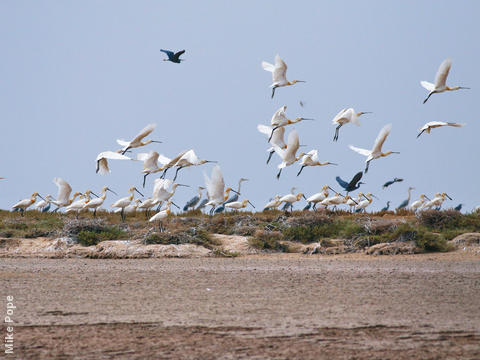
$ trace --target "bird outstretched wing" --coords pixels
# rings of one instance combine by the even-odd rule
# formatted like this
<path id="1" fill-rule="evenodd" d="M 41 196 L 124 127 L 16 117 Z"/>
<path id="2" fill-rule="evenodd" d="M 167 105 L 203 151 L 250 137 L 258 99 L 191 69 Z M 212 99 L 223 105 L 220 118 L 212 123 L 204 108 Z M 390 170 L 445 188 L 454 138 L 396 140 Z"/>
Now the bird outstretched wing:
<path id="1" fill-rule="evenodd" d="M 150 134 L 155 129 L 156 125 L 157 124 L 150 124 L 145 127 L 145 128 L 141 130 L 138 134 L 132 141 L 133 142 L 139 141 Z"/>
<path id="2" fill-rule="evenodd" d="M 363 175 L 363 172 L 361 171 L 356 174 L 355 175 L 352 179 L 348 185 L 349 188 L 355 187 L 355 185 L 359 182 Z"/>
<path id="3" fill-rule="evenodd" d="M 53 179 L 54 184 L 55 183 L 58 188 L 57 198 L 57 203 L 61 204 L 65 204 L 68 203 L 69 199 L 72 189 L 70 185 L 64 179 L 57 177 Z"/>
<path id="4" fill-rule="evenodd" d="M 275 66 L 272 64 L 265 61 L 262 61 L 261 66 L 262 64 L 262 68 L 266 71 L 272 72 L 273 73 L 275 69 Z"/>
<path id="5" fill-rule="evenodd" d="M 122 139 L 118 139 L 116 140 L 117 144 L 118 144 L 123 147 L 129 146 L 130 143 L 129 142 Z"/>
<path id="6" fill-rule="evenodd" d="M 451 59 L 447 58 L 441 64 L 439 68 L 435 77 L 435 88 L 443 88 L 446 84 L 446 80 L 448 76 L 452 63 Z"/>
<path id="7" fill-rule="evenodd" d="M 282 60 L 278 54 L 275 57 L 275 68 L 272 76 L 273 78 L 273 82 L 282 82 L 286 80 L 286 75 L 287 67 L 286 63 Z"/>
<path id="8" fill-rule="evenodd" d="M 338 176 L 335 178 L 337 182 L 341 187 L 345 189 L 349 184 Z"/>
<path id="9" fill-rule="evenodd" d="M 390 132 L 392 127 L 392 124 L 387 124 L 382 128 L 377 137 L 374 144 L 372 151 L 372 153 L 376 152 L 380 152 L 384 143 Z"/>
<path id="10" fill-rule="evenodd" d="M 181 55 L 185 53 L 185 50 L 181 50 L 174 54 L 174 57 L 177 61 Z"/>
<path id="11" fill-rule="evenodd" d="M 161 49 L 159 50 L 164 53 L 170 58 L 174 57 L 175 55 L 172 51 Z"/>
<path id="12" fill-rule="evenodd" d="M 130 157 L 123 155 L 117 152 L 111 151 L 106 151 L 98 154 L 96 160 L 97 161 L 103 158 L 107 159 L 124 160 L 132 160 Z"/>
<path id="13" fill-rule="evenodd" d="M 421 86 L 428 90 L 429 91 L 434 91 L 435 89 L 435 84 L 431 83 L 427 81 L 420 81 Z"/>
<path id="14" fill-rule="evenodd" d="M 332 121 L 333 124 L 338 124 L 340 119 L 344 118 L 346 114 L 347 108 L 343 108 L 337 115 L 336 114 Z"/>
<path id="15" fill-rule="evenodd" d="M 349 145 L 349 148 L 354 151 L 360 154 L 365 156 L 369 156 L 371 153 L 371 151 L 370 150 L 354 147 L 356 146 Z"/>

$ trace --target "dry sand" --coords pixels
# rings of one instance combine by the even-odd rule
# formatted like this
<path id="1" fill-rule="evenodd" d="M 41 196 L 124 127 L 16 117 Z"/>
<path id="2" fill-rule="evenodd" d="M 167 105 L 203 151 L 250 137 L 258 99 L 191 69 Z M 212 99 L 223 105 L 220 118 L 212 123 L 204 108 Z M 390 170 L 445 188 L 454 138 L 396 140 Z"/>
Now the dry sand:
<path id="1" fill-rule="evenodd" d="M 191 359 L 318 359 L 322 358 L 361 359 L 480 359 L 480 255 L 457 251 L 452 253 L 372 257 L 358 254 L 331 256 L 289 254 L 248 256 L 237 258 L 157 259 L 68 259 L 0 258 L 0 286 L 3 302 L 8 294 L 14 297 L 14 358 L 29 359 L 51 358 L 110 359 L 180 358 Z"/>

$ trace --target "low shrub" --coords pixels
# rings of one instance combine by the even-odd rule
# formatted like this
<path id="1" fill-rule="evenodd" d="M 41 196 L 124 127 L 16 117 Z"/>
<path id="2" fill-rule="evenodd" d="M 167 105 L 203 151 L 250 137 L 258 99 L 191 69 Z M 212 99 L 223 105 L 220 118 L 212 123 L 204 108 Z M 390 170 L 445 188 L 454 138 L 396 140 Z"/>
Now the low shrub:
<path id="1" fill-rule="evenodd" d="M 264 250 L 272 250 L 286 252 L 288 249 L 288 247 L 280 242 L 283 238 L 283 234 L 278 231 L 274 231 L 256 230 L 253 237 L 248 238 L 249 245 L 257 249 Z"/>
<path id="2" fill-rule="evenodd" d="M 100 242 L 108 240 L 115 240 L 122 239 L 126 238 L 127 234 L 126 232 L 122 230 L 115 227 L 105 226 L 106 227 L 96 228 L 93 230 L 83 230 L 78 233 L 76 237 L 78 242 L 79 243 L 84 246 L 90 246 L 98 244 Z"/>

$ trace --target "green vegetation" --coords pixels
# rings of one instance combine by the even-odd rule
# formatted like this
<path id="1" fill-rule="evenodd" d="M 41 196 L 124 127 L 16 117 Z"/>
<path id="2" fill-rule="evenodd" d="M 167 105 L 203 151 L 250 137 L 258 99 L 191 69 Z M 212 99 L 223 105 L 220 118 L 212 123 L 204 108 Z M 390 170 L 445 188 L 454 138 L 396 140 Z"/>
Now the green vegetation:
<path id="1" fill-rule="evenodd" d="M 163 224 L 168 231 L 160 233 L 147 221 L 143 213 L 128 215 L 125 223 L 121 223 L 119 215 L 98 211 L 96 221 L 89 212 L 81 213 L 78 220 L 72 215 L 60 213 L 40 213 L 36 211 L 28 211 L 23 218 L 17 213 L 0 210 L 0 238 L 24 238 L 69 236 L 77 239 L 80 244 L 87 246 L 106 240 L 129 239 L 143 240 L 145 244 L 197 244 L 214 250 L 220 245 L 211 234 L 219 234 L 248 236 L 249 244 L 254 248 L 266 251 L 288 252 L 291 242 L 306 244 L 314 242 L 318 242 L 326 246 L 333 244 L 332 239 L 343 239 L 346 245 L 360 248 L 380 243 L 413 241 L 417 246 L 425 251 L 450 251 L 448 241 L 461 234 L 468 232 L 480 232 L 480 217 L 479 213 L 463 214 L 453 210 L 439 211 L 425 211 L 416 215 L 406 210 L 401 213 L 385 212 L 370 214 L 352 214 L 345 212 L 309 212 L 295 211 L 291 213 L 272 211 L 258 213 L 242 212 L 231 212 L 210 217 L 195 210 L 187 213 L 168 217 Z M 222 256 L 237 256 L 225 253 Z"/>

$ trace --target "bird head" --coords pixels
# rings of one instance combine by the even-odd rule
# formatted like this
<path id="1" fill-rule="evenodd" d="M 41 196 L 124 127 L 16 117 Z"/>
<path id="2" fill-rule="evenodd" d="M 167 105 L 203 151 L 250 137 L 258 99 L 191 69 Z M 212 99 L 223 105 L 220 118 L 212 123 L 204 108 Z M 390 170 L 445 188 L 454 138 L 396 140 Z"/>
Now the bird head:
<path id="1" fill-rule="evenodd" d="M 323 191 L 324 189 L 324 191 L 328 189 L 330 187 L 328 185 L 324 185 L 322 188 Z"/>
<path id="2" fill-rule="evenodd" d="M 445 196 L 449 198 L 448 199 L 452 200 L 452 199 L 449 195 L 444 192 L 441 194 L 444 198 Z"/>
<path id="3" fill-rule="evenodd" d="M 133 196 L 133 194 L 135 191 L 143 197 L 144 196 L 137 188 L 133 186 L 133 188 L 132 186 L 129 190 L 129 192 L 131 192 Z"/>
<path id="4" fill-rule="evenodd" d="M 373 112 L 359 112 L 355 115 L 360 116 L 364 114 L 368 114 Z"/>
<path id="5" fill-rule="evenodd" d="M 400 152 L 389 151 L 385 153 L 381 153 L 381 157 L 385 157 L 391 154 L 400 154 Z"/>
<path id="6" fill-rule="evenodd" d="M 303 197 L 305 200 L 306 198 L 303 193 L 298 193 L 296 196 L 297 201 L 298 201 Z"/>
<path id="7" fill-rule="evenodd" d="M 301 82 L 305 83 L 307 81 L 297 80 L 293 80 L 289 82 L 289 85 L 293 85 L 297 83 Z"/>

